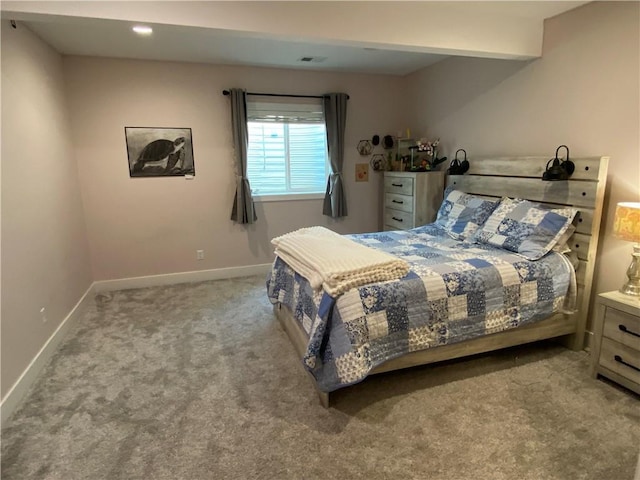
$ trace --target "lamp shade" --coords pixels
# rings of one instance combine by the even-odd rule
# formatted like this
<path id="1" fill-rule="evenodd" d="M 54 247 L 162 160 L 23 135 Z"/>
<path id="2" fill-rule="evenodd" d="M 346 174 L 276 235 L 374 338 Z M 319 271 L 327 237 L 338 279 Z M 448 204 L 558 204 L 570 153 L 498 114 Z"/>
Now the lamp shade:
<path id="1" fill-rule="evenodd" d="M 622 202 L 617 204 L 614 220 L 614 235 L 621 239 L 634 242 L 640 242 L 640 202 Z"/>

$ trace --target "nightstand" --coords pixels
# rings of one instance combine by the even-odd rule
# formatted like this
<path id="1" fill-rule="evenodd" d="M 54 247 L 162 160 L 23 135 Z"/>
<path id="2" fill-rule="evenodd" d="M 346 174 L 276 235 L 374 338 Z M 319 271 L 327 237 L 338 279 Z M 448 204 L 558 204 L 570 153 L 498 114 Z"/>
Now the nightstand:
<path id="1" fill-rule="evenodd" d="M 384 230 L 405 230 L 424 225 L 435 221 L 436 215 L 443 199 L 444 185 L 444 171 L 414 172 L 406 172 L 386 171 L 384 175 Z"/>
<path id="2" fill-rule="evenodd" d="M 596 316 L 594 324 L 594 347 L 592 353 L 592 375 L 595 379 L 600 374 L 633 391 L 640 394 L 640 298 L 627 295 L 620 292 L 616 291 L 599 294 L 596 300 Z"/>

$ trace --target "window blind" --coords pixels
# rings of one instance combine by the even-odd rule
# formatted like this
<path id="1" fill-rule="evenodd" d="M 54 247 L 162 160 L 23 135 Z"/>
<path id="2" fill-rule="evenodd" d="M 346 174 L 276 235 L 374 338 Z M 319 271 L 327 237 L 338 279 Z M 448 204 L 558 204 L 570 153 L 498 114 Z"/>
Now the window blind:
<path id="1" fill-rule="evenodd" d="M 256 101 L 252 99 L 247 102 L 247 113 L 248 121 L 292 123 L 298 122 L 313 123 L 320 123 L 324 124 L 324 115 L 321 100 L 313 98 L 309 99 L 296 99 L 296 101 L 290 101 L 284 102 L 273 100 L 268 97 L 257 97 Z"/>

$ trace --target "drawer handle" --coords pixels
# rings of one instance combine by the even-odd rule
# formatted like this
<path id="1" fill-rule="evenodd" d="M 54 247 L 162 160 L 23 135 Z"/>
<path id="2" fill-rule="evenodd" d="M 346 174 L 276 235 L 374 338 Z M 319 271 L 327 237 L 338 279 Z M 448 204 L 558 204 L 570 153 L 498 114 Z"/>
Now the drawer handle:
<path id="1" fill-rule="evenodd" d="M 403 201 L 399 201 L 394 199 L 393 201 L 392 199 L 392 203 L 402 204 L 404 203 Z"/>
<path id="2" fill-rule="evenodd" d="M 392 217 L 392 219 L 400 222 L 403 222 L 403 219 L 394 217 Z"/>
<path id="3" fill-rule="evenodd" d="M 619 324 L 618 328 L 623 332 L 640 338 L 640 334 L 627 329 L 627 328 L 625 325 L 621 324 Z"/>
<path id="4" fill-rule="evenodd" d="M 639 372 L 640 372 L 640 368 L 637 367 L 624 361 L 621 356 L 617 355 L 615 355 L 614 358 L 615 361 L 622 364 Z"/>
<path id="5" fill-rule="evenodd" d="M 392 186 L 397 187 L 403 187 L 403 184 L 400 184 L 392 183 Z"/>

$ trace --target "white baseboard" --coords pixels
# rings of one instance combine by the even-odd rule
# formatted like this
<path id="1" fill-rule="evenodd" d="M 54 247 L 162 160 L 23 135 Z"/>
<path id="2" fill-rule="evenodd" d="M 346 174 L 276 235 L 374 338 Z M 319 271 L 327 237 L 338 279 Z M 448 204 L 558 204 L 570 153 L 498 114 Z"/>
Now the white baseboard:
<path id="1" fill-rule="evenodd" d="M 270 262 L 269 264 L 263 264 L 206 270 L 136 277 L 98 281 L 94 282 L 95 292 L 97 293 L 102 292 L 167 285 L 240 277 L 267 274 L 272 265 Z"/>
<path id="2" fill-rule="evenodd" d="M 19 405 L 27 392 L 52 356 L 70 328 L 80 319 L 86 308 L 94 299 L 95 294 L 100 292 L 174 284 L 231 278 L 264 274 L 265 278 L 272 264 L 260 264 L 249 266 L 224 268 L 218 269 L 119 279 L 93 282 L 71 311 L 49 338 L 0 403 L 0 423 L 2 427 Z"/>
<path id="3" fill-rule="evenodd" d="M 88 305 L 94 301 L 94 285 L 93 283 L 49 338 L 5 396 L 0 403 L 0 422 L 2 427 L 19 405 L 21 401 L 38 376 L 55 352 L 67 332 L 81 317 Z"/>

